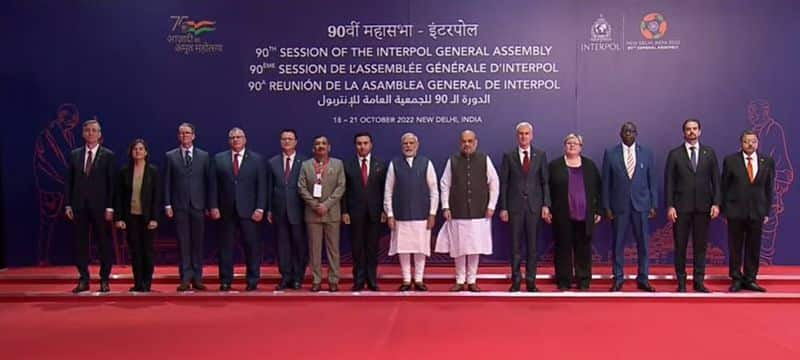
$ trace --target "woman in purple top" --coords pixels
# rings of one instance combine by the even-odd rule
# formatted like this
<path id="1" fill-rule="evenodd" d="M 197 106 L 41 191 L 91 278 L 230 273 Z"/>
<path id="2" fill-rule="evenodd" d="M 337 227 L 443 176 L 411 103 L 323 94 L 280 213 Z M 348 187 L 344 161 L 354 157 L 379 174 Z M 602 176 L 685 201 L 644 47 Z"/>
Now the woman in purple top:
<path id="1" fill-rule="evenodd" d="M 588 290 L 591 276 L 592 251 L 590 242 L 594 225 L 600 221 L 600 208 L 601 176 L 594 162 L 590 159 L 581 155 L 583 138 L 579 135 L 571 133 L 564 138 L 564 156 L 554 159 L 549 165 L 549 183 L 552 201 L 550 222 L 553 226 L 555 247 L 554 251 L 556 282 L 559 290 L 567 290 L 575 283 L 578 290 Z"/>

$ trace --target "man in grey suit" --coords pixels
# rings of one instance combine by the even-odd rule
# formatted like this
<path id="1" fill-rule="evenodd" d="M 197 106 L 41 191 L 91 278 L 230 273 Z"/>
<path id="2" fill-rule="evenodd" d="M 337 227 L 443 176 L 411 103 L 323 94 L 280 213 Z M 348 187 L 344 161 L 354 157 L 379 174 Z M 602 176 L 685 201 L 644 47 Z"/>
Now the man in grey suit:
<path id="1" fill-rule="evenodd" d="M 210 199 L 211 215 L 213 219 L 221 219 L 219 261 L 220 291 L 230 291 L 233 278 L 233 249 L 235 234 L 238 227 L 242 239 L 246 264 L 246 291 L 255 291 L 260 277 L 260 267 L 262 255 L 261 226 L 267 202 L 267 185 L 264 161 L 260 154 L 245 148 L 246 140 L 244 131 L 239 128 L 232 128 L 228 134 L 230 150 L 216 154 L 214 160 L 215 177 L 217 186 L 213 187 Z"/>
<path id="2" fill-rule="evenodd" d="M 176 232 L 180 254 L 180 263 L 179 267 L 180 281 L 177 291 L 182 292 L 190 289 L 190 285 L 196 290 L 205 290 L 206 286 L 202 284 L 203 256 L 205 225 L 204 213 L 207 209 L 208 198 L 215 179 L 213 175 L 209 153 L 193 145 L 196 134 L 194 125 L 184 122 L 179 125 L 177 135 L 179 146 L 167 152 L 164 164 L 164 203 L 166 216 L 175 221 Z"/>
<path id="3" fill-rule="evenodd" d="M 516 127 L 517 146 L 503 156 L 500 174 L 500 196 L 498 206 L 501 221 L 509 223 L 511 229 L 512 247 L 512 284 L 509 291 L 516 292 L 520 290 L 521 277 L 519 268 L 521 263 L 520 244 L 524 240 L 527 245 L 526 268 L 526 287 L 529 292 L 539 291 L 535 285 L 537 253 L 536 246 L 540 218 L 551 222 L 550 205 L 550 194 L 548 182 L 548 162 L 544 151 L 531 146 L 533 135 L 533 126 L 527 122 L 520 122 Z"/>
<path id="4" fill-rule="evenodd" d="M 345 191 L 346 180 L 343 164 L 341 160 L 329 157 L 330 145 L 326 136 L 316 136 L 313 141 L 313 158 L 303 162 L 298 182 L 298 191 L 305 204 L 305 219 L 309 240 L 310 258 L 309 262 L 312 272 L 312 292 L 320 292 L 321 274 L 321 259 L 322 243 L 324 238 L 327 253 L 329 291 L 334 292 L 338 291 L 339 269 L 339 249 L 341 212 L 340 207 L 340 201 Z"/>
<path id="5" fill-rule="evenodd" d="M 287 288 L 300 289 L 303 280 L 308 259 L 307 243 L 304 232 L 303 213 L 303 202 L 298 193 L 297 187 L 301 164 L 307 157 L 296 152 L 297 139 L 296 131 L 292 129 L 285 129 L 280 132 L 281 154 L 273 156 L 269 161 L 267 178 L 268 182 L 269 200 L 267 214 L 267 220 L 273 226 L 277 247 L 277 261 L 281 278 L 275 290 L 283 290 Z"/>

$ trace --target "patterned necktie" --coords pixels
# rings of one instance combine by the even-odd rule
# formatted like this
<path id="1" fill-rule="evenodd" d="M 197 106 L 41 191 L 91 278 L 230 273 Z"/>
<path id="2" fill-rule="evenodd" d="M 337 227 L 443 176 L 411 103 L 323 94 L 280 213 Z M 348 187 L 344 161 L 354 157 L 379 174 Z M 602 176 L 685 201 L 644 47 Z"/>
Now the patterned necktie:
<path id="1" fill-rule="evenodd" d="M 361 171 L 362 183 L 364 187 L 366 187 L 368 179 L 367 165 L 367 161 L 366 158 L 362 158 L 361 167 Z"/>
<path id="2" fill-rule="evenodd" d="M 749 155 L 748 157 L 746 157 L 747 162 L 746 166 L 748 178 L 750 183 L 753 183 L 754 179 L 754 176 L 753 171 L 754 171 L 752 163 L 752 159 Z"/>
<path id="3" fill-rule="evenodd" d="M 234 155 L 233 166 L 233 172 L 234 176 L 238 176 L 239 172 L 239 157 L 240 155 L 237 151 Z"/>
<path id="4" fill-rule="evenodd" d="M 690 159 L 692 166 L 693 171 L 696 171 L 697 169 L 697 163 L 698 165 L 697 158 L 696 147 L 694 146 L 690 146 L 691 155 L 690 153 Z"/>
<path id="5" fill-rule="evenodd" d="M 632 148 L 628 148 L 627 151 L 628 156 L 626 162 L 626 168 L 629 179 L 632 179 L 634 173 L 635 167 L 635 161 Z"/>
<path id="6" fill-rule="evenodd" d="M 528 174 L 530 167 L 530 160 L 529 156 L 528 151 L 523 151 L 524 156 L 522 166 L 523 173 L 526 175 Z"/>
<path id="7" fill-rule="evenodd" d="M 291 170 L 291 159 L 290 157 L 286 157 L 285 161 L 284 172 L 284 180 L 288 179 L 289 174 Z"/>
<path id="8" fill-rule="evenodd" d="M 87 153 L 87 155 L 84 170 L 84 174 L 88 176 L 88 174 L 89 176 L 91 171 L 93 158 L 92 156 L 92 152 L 90 149 Z"/>
<path id="9" fill-rule="evenodd" d="M 190 167 L 192 163 L 192 159 L 191 152 L 188 150 L 186 150 L 184 159 L 185 161 L 185 165 L 186 167 Z"/>

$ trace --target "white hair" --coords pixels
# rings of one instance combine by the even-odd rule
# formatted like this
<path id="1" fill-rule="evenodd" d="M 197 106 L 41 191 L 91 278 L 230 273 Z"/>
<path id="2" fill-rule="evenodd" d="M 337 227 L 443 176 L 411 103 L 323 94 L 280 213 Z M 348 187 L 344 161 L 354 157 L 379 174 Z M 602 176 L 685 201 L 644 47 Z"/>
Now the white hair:
<path id="1" fill-rule="evenodd" d="M 414 133 L 408 132 L 406 133 L 404 133 L 401 137 L 401 143 L 403 142 L 406 137 L 413 137 L 415 141 L 419 142 L 418 138 Z"/>
<path id="2" fill-rule="evenodd" d="M 533 126 L 531 123 L 523 121 L 523 122 L 518 123 L 515 127 L 515 131 L 517 131 L 517 132 L 523 127 L 528 127 L 532 132 L 533 130 Z"/>

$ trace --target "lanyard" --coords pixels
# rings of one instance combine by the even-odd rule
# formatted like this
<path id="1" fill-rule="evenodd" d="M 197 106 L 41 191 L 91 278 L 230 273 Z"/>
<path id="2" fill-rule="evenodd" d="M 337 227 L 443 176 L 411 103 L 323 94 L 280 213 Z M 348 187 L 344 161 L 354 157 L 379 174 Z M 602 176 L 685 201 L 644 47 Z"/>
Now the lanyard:
<path id="1" fill-rule="evenodd" d="M 317 181 L 318 185 L 322 183 L 322 179 L 329 163 L 330 158 L 327 158 L 323 164 L 319 164 L 315 159 L 314 164 L 314 168 L 316 176 Z"/>

